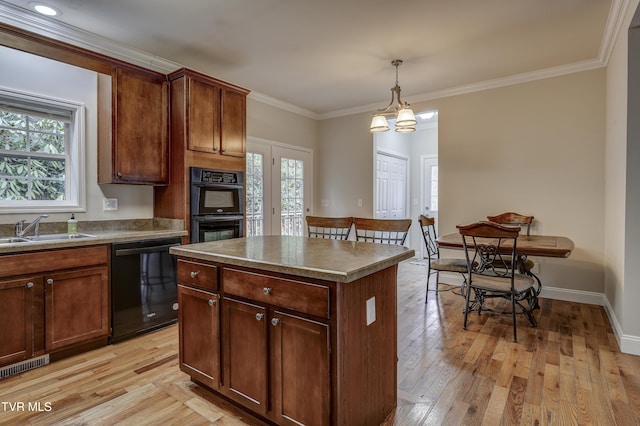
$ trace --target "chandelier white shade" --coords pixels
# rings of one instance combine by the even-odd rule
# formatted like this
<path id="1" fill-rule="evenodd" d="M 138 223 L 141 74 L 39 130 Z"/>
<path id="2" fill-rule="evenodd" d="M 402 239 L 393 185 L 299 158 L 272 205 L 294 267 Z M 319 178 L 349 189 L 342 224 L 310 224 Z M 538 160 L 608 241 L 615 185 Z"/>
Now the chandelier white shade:
<path id="1" fill-rule="evenodd" d="M 395 127 L 395 131 L 404 133 L 415 131 L 416 120 L 413 112 L 409 104 L 401 101 L 400 95 L 401 89 L 398 83 L 398 66 L 404 62 L 398 58 L 390 63 L 396 68 L 396 79 L 395 86 L 391 89 L 392 95 L 391 100 L 388 106 L 375 112 L 371 122 L 370 132 L 384 132 L 390 129 L 388 118 L 396 117 Z M 397 98 L 397 105 L 394 104 Z"/>

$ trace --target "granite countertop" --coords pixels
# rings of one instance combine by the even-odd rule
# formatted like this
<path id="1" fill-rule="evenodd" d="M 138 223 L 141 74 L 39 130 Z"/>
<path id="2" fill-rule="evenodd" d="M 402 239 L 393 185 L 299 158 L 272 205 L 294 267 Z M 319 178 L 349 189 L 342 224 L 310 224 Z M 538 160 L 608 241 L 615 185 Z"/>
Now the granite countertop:
<path id="1" fill-rule="evenodd" d="M 375 243 L 287 236 L 264 236 L 233 239 L 171 247 L 170 253 L 188 258 L 211 261 L 230 265 L 247 267 L 267 271 L 289 274 L 297 276 L 340 282 L 351 282 L 415 256 L 414 250 L 401 246 Z"/>
<path id="2" fill-rule="evenodd" d="M 107 221 L 80 223 L 79 234 L 88 234 L 95 237 L 72 238 L 57 240 L 22 242 L 0 244 L 0 255 L 52 249 L 77 247 L 93 245 L 176 237 L 188 236 L 187 230 L 181 229 L 184 221 L 173 221 L 150 219 L 144 220 Z M 59 228 L 56 224 L 48 224 L 50 227 L 42 226 L 39 235 L 65 233 L 66 229 Z"/>

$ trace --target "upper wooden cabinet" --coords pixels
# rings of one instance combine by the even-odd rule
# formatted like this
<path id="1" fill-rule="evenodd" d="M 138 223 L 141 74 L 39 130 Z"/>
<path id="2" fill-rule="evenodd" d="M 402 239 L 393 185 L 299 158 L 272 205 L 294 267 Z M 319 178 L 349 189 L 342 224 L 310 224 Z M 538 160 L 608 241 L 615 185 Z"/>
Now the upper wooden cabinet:
<path id="1" fill-rule="evenodd" d="M 172 103 L 171 107 L 172 139 L 183 139 L 183 145 L 189 150 L 238 157 L 245 157 L 246 133 L 246 102 L 247 90 L 193 71 L 185 69 L 181 69 L 168 76 L 171 86 Z"/>
<path id="2" fill-rule="evenodd" d="M 161 185 L 167 185 L 169 181 L 168 98 L 168 83 L 165 76 L 159 73 L 135 71 L 114 66 L 111 76 L 99 74 L 98 84 L 99 100 L 98 139 L 99 150 L 98 173 L 98 183 L 115 183 Z"/>

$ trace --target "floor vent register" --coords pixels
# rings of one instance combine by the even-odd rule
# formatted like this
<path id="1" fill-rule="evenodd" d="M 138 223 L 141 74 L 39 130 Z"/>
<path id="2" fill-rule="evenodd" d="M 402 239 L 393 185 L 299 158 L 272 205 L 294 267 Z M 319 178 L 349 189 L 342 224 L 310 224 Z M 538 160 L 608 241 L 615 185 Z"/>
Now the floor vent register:
<path id="1" fill-rule="evenodd" d="M 33 369 L 49 364 L 50 360 L 48 354 L 20 362 L 3 367 L 0 368 L 0 379 L 2 379 Z"/>

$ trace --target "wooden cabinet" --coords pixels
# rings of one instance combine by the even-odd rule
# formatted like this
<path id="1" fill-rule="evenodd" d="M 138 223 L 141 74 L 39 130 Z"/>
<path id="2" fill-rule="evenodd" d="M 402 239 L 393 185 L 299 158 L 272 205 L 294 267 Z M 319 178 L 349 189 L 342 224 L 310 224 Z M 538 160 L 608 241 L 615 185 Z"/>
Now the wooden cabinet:
<path id="1" fill-rule="evenodd" d="M 222 302 L 223 315 L 222 322 L 223 326 L 222 341 L 224 365 L 222 393 L 255 412 L 267 417 L 279 424 L 329 425 L 330 421 L 330 328 L 327 320 L 314 320 L 279 309 L 283 305 L 295 305 L 302 314 L 313 312 L 328 317 L 329 287 L 226 268 L 222 270 L 225 296 Z M 254 301 L 237 300 L 234 296 L 248 298 Z"/>
<path id="2" fill-rule="evenodd" d="M 107 343 L 109 332 L 109 280 L 108 267 L 109 251 L 107 245 L 16 254 L 0 256 L 0 337 L 0 365 L 5 365 L 47 353 L 58 353 L 86 344 L 102 345 Z"/>
<path id="3" fill-rule="evenodd" d="M 213 265 L 207 265 L 203 263 L 179 260 L 178 265 L 179 342 L 180 364 L 180 369 L 202 383 L 213 389 L 219 389 L 220 381 L 220 330 L 219 295 L 214 292 L 217 288 L 217 268 Z"/>
<path id="4" fill-rule="evenodd" d="M 35 296 L 36 292 L 42 292 L 42 278 L 30 276 L 18 279 L 0 280 L 0 337 L 0 365 L 5 365 L 31 358 L 34 350 L 34 310 L 36 300 Z"/>
<path id="5" fill-rule="evenodd" d="M 182 128 L 180 132 L 174 132 L 174 136 L 182 136 L 185 140 L 186 149 L 208 153 L 239 157 L 245 157 L 246 131 L 246 90 L 220 81 L 193 71 L 182 69 L 167 76 L 171 82 L 172 108 L 171 112 L 173 123 L 179 122 Z"/>
<path id="6" fill-rule="evenodd" d="M 45 288 L 45 349 L 49 352 L 104 336 L 109 335 L 109 288 L 108 269 L 105 265 L 101 267 L 59 272 L 48 273 L 44 276 Z"/>
<path id="7" fill-rule="evenodd" d="M 143 70 L 137 71 L 114 67 L 111 76 L 99 74 L 98 85 L 99 101 L 98 136 L 99 153 L 98 172 L 98 183 L 115 183 L 165 185 L 169 183 L 168 83 L 164 75 Z"/>
<path id="8" fill-rule="evenodd" d="M 246 143 L 246 96 L 250 91 L 187 69 L 181 69 L 168 76 L 170 87 L 170 180 L 168 186 L 155 186 L 154 191 L 154 217 L 180 219 L 185 221 L 185 229 L 190 231 L 190 166 L 212 169 L 242 171 L 246 169 L 245 157 Z M 188 242 L 189 238 L 185 236 L 184 243 Z"/>

